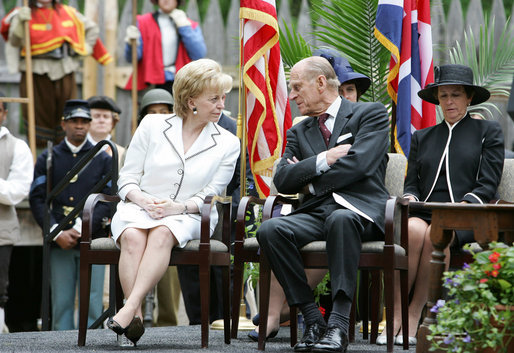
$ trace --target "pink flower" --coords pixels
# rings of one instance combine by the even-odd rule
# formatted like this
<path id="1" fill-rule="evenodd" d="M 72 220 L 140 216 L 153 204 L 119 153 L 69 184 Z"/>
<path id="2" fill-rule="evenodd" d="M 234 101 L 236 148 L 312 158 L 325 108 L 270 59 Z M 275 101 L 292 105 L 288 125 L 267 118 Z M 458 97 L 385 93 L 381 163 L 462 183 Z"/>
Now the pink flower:
<path id="1" fill-rule="evenodd" d="M 501 264 L 499 263 L 495 263 L 494 265 L 493 263 L 493 267 L 495 270 L 499 270 L 501 268 Z"/>
<path id="2" fill-rule="evenodd" d="M 480 283 L 485 283 L 489 280 L 486 278 L 482 278 L 481 280 L 480 278 Z"/>

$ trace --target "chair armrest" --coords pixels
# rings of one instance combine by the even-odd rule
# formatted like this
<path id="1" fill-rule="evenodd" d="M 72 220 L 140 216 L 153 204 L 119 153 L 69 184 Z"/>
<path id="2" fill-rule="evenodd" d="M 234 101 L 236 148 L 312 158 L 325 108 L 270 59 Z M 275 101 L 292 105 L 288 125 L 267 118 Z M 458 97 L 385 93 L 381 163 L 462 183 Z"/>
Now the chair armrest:
<path id="1" fill-rule="evenodd" d="M 273 213 L 273 209 L 278 205 L 281 204 L 290 204 L 294 207 L 292 208 L 297 208 L 300 202 L 298 199 L 294 198 L 290 198 L 280 195 L 270 195 L 266 200 L 264 204 L 263 211 L 263 216 L 262 220 L 264 221 L 269 219 L 272 218 Z"/>
<path id="2" fill-rule="evenodd" d="M 401 197 L 391 197 L 386 201 L 385 220 L 385 246 L 391 246 L 398 245 L 402 247 L 407 251 L 408 249 L 408 222 L 409 200 Z"/>
<path id="3" fill-rule="evenodd" d="M 95 206 L 99 202 L 106 202 L 111 203 L 120 201 L 120 197 L 116 195 L 109 195 L 101 193 L 94 193 L 90 194 L 86 200 L 83 210 L 82 219 L 82 226 L 81 243 L 90 243 L 92 238 L 93 220 L 93 214 Z"/>
<path id="4" fill-rule="evenodd" d="M 211 213 L 212 209 L 216 204 L 221 203 L 223 216 L 222 223 L 222 240 L 230 249 L 230 237 L 231 215 L 231 207 L 232 197 L 228 196 L 209 195 L 205 198 L 202 206 L 201 215 L 200 249 L 205 246 L 210 247 L 210 229 Z"/>
<path id="5" fill-rule="evenodd" d="M 248 211 L 251 206 L 256 204 L 263 205 L 266 200 L 262 199 L 252 196 L 244 196 L 240 201 L 237 212 L 236 224 L 235 243 L 242 243 L 246 237 L 246 219 Z"/>

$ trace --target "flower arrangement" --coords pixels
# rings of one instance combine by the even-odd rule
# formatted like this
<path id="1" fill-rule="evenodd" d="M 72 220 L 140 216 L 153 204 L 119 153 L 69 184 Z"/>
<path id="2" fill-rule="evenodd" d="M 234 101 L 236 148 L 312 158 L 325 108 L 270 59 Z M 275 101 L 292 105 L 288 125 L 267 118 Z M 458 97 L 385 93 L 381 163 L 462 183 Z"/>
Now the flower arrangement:
<path id="1" fill-rule="evenodd" d="M 514 323 L 514 247 L 509 247 L 499 243 L 491 243 L 489 250 L 475 253 L 471 251 L 469 244 L 463 248 L 472 252 L 474 260 L 471 264 L 465 264 L 462 269 L 452 272 L 445 272 L 443 286 L 448 289 L 448 301 L 440 300 L 432 307 L 432 311 L 437 313 L 437 324 L 430 325 L 431 334 L 427 337 L 432 343 L 431 351 L 437 350 L 455 352 L 479 352 L 483 349 L 491 348 L 501 352 L 510 352 L 508 345 L 514 343 L 513 331 Z"/>

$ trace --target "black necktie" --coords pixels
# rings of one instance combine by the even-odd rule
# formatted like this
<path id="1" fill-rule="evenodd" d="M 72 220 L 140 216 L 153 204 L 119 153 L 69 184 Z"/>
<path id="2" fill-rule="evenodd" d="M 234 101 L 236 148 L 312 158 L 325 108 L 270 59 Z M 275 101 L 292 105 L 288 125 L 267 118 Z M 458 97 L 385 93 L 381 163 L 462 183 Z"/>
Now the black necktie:
<path id="1" fill-rule="evenodd" d="M 326 146 L 328 147 L 329 142 L 331 135 L 331 134 L 330 130 L 326 127 L 325 123 L 326 121 L 330 116 L 329 114 L 325 113 L 323 114 L 321 114 L 318 119 L 319 126 L 325 142 Z"/>

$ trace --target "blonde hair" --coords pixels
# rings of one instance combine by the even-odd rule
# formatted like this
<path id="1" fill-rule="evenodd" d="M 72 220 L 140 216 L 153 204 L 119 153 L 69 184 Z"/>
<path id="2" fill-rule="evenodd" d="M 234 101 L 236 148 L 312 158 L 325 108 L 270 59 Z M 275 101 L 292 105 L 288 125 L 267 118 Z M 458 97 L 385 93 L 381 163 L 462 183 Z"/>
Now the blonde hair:
<path id="1" fill-rule="evenodd" d="M 222 72 L 221 65 L 212 59 L 200 59 L 191 62 L 183 67 L 177 72 L 173 86 L 174 106 L 174 112 L 180 117 L 185 118 L 190 110 L 188 103 L 189 99 L 197 97 L 207 90 L 211 90 L 223 93 L 228 93 L 232 87 L 232 77 Z"/>

